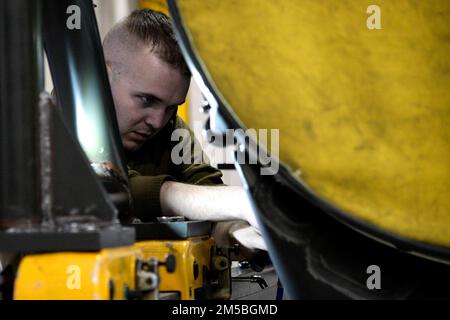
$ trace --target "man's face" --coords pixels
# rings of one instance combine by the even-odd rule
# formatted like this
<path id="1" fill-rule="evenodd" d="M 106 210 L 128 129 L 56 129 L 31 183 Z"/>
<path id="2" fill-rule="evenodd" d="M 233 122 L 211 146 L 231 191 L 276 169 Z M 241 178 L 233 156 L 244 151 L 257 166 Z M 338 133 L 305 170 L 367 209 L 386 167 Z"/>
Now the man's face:
<path id="1" fill-rule="evenodd" d="M 108 66 L 108 71 L 116 112 L 121 137 L 124 148 L 129 151 L 134 151 L 138 149 L 149 139 L 154 136 L 166 125 L 177 110 L 178 105 L 184 102 L 189 86 L 189 78 L 163 61 L 148 48 L 143 48 L 132 54 L 118 75 L 114 70 L 114 66 Z"/>

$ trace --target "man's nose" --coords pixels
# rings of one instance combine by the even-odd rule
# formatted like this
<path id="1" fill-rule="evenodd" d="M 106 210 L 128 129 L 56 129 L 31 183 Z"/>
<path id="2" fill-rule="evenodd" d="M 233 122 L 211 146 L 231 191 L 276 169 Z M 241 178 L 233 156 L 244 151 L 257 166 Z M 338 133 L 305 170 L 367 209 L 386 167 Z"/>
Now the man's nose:
<path id="1" fill-rule="evenodd" d="M 146 116 L 145 120 L 144 120 L 147 125 L 148 126 L 154 130 L 158 130 L 162 128 L 165 124 L 165 118 L 166 114 L 164 109 L 162 110 L 151 110 L 154 111 L 150 114 Z"/>

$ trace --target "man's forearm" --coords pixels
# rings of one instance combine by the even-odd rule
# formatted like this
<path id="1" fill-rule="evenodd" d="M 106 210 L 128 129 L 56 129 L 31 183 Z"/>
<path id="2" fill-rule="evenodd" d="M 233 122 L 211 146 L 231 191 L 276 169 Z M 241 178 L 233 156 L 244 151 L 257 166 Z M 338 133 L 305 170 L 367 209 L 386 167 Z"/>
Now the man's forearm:
<path id="1" fill-rule="evenodd" d="M 220 221 L 236 219 L 246 220 L 252 225 L 257 226 L 253 212 L 248 199 L 242 187 L 228 186 L 204 186 L 192 185 L 168 181 L 162 185 L 160 198 L 162 212 L 166 215 L 180 215 L 192 220 L 201 220 Z"/>

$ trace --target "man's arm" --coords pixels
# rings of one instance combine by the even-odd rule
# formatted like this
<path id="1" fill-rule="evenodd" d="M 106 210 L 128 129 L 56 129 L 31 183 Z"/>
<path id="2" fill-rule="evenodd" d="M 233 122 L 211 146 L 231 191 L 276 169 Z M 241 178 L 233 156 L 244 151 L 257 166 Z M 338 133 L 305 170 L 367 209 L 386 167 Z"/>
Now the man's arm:
<path id="1" fill-rule="evenodd" d="M 252 209 L 243 188 L 239 187 L 224 186 L 221 177 L 221 171 L 208 164 L 208 160 L 193 133 L 178 116 L 174 124 L 175 129 L 184 129 L 182 142 L 174 141 L 182 150 L 187 149 L 189 162 L 175 165 L 172 160 L 172 153 L 174 145 L 170 144 L 172 131 L 168 131 L 165 136 L 159 136 L 160 139 L 147 148 L 152 150 L 151 157 L 145 161 L 147 167 L 140 165 L 143 171 L 152 172 L 153 175 L 142 175 L 137 171 L 129 169 L 130 188 L 134 198 L 134 214 L 143 221 L 151 221 L 151 217 L 162 215 L 180 215 L 192 220 L 208 220 L 212 221 L 244 220 L 253 226 L 241 227 L 231 232 L 233 237 L 243 245 L 250 248 L 265 249 L 265 245 L 260 234 Z M 169 170 L 159 169 L 156 165 L 160 162 L 169 164 Z M 154 171 L 148 169 L 151 165 L 155 166 Z M 161 154 L 154 154 L 159 150 Z"/>
<path id="2" fill-rule="evenodd" d="M 180 215 L 192 220 L 226 221 L 227 220 L 243 220 L 251 225 L 245 224 L 231 231 L 231 236 L 242 245 L 251 250 L 257 249 L 262 250 L 268 250 L 259 230 L 252 208 L 243 188 L 232 186 L 204 186 L 192 185 L 169 181 L 163 183 L 160 195 L 161 210 L 164 215 Z"/>
<path id="3" fill-rule="evenodd" d="M 161 210 L 164 215 L 181 215 L 191 220 L 199 220 L 222 221 L 235 219 L 248 221 L 254 227 L 258 227 L 252 208 L 243 188 L 232 186 L 203 186 L 186 184 L 168 181 L 163 183 L 161 189 L 160 198 Z"/>

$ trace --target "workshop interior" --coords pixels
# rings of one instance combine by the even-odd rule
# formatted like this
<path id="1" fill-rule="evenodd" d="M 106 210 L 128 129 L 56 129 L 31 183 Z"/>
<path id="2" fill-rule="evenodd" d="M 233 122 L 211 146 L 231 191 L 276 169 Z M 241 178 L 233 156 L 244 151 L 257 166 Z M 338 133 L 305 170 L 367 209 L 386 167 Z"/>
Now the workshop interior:
<path id="1" fill-rule="evenodd" d="M 450 299 L 450 1 L 367 0 L 206 0 L 9 0 L 0 2 L 0 300 L 285 300 L 348 299 L 365 300 Z M 156 223 L 128 219 L 132 203 L 124 155 L 102 49 L 102 36 L 118 21 L 139 7 L 167 13 L 192 76 L 188 97 L 177 113 L 191 126 L 213 164 L 223 171 L 225 184 L 244 186 L 268 249 L 246 254 L 238 243 L 226 243 L 214 237 L 212 221 L 190 221 L 180 217 L 160 217 Z M 75 31 L 67 27 L 70 6 L 79 7 L 81 27 Z M 250 135 L 249 131 L 268 133 L 269 137 Z M 231 161 L 223 161 L 223 152 L 231 155 Z M 218 140 L 231 142 L 219 147 L 214 142 Z"/>

